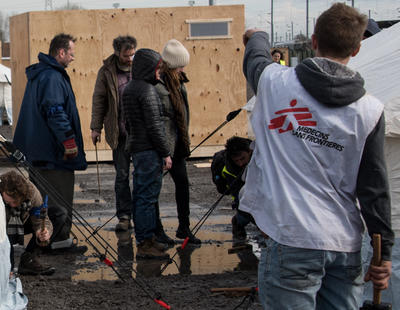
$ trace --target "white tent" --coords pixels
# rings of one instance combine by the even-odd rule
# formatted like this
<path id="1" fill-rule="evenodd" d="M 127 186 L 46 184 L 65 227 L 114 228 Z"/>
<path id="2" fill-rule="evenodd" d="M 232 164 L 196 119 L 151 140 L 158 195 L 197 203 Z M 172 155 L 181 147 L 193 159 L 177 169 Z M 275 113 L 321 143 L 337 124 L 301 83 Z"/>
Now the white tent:
<path id="1" fill-rule="evenodd" d="M 363 41 L 359 54 L 349 62 L 349 66 L 360 73 L 365 80 L 365 87 L 367 91 L 382 101 L 385 106 L 386 131 L 385 146 L 385 151 L 391 192 L 392 214 L 392 224 L 396 237 L 392 260 L 392 275 L 389 289 L 383 292 L 383 301 L 387 302 L 392 304 L 393 309 L 400 309 L 400 297 L 398 293 L 400 292 L 400 22 L 391 27 L 383 30 L 375 35 Z M 366 240 L 363 250 L 364 255 L 365 265 L 368 265 L 371 254 L 371 248 L 368 244 L 370 240 Z M 371 285 L 367 285 L 365 293 L 366 299 L 372 300 L 372 290 Z M 364 253 L 369 251 L 369 256 Z"/>
<path id="2" fill-rule="evenodd" d="M 7 67 L 1 64 L 0 65 L 0 124 L 2 124 L 4 112 L 6 115 L 9 125 L 12 125 L 12 110 L 11 87 L 11 70 Z"/>
<path id="3" fill-rule="evenodd" d="M 385 148 L 389 176 L 391 189 L 392 211 L 392 223 L 396 233 L 396 237 L 400 237 L 400 135 L 400 22 L 391 27 L 382 31 L 375 35 L 363 41 L 361 49 L 358 55 L 349 61 L 349 66 L 359 72 L 365 80 L 365 87 L 367 91 L 382 101 L 385 106 L 386 132 Z"/>

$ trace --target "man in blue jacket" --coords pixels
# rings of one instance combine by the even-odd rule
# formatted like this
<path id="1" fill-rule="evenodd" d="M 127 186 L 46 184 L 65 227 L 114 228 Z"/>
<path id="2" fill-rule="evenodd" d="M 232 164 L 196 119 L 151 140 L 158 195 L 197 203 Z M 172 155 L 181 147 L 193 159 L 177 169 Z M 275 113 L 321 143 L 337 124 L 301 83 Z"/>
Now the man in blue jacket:
<path id="1" fill-rule="evenodd" d="M 38 57 L 39 62 L 26 68 L 27 84 L 14 136 L 14 143 L 23 153 L 28 161 L 45 180 L 45 182 L 39 180 L 37 175 L 31 173 L 30 177 L 37 186 L 43 196 L 49 194 L 49 183 L 57 192 L 59 197 L 55 200 L 50 193 L 48 205 L 48 214 L 53 224 L 54 230 L 50 246 L 51 250 L 59 249 L 63 251 L 82 252 L 86 251 L 86 246 L 78 247 L 69 238 L 72 224 L 72 207 L 74 188 L 74 170 L 85 170 L 87 166 L 85 155 L 78 111 L 76 106 L 75 97 L 68 74 L 65 69 L 74 59 L 74 53 L 75 39 L 70 35 L 61 33 L 55 36 L 50 43 L 49 54 L 39 53 Z"/>

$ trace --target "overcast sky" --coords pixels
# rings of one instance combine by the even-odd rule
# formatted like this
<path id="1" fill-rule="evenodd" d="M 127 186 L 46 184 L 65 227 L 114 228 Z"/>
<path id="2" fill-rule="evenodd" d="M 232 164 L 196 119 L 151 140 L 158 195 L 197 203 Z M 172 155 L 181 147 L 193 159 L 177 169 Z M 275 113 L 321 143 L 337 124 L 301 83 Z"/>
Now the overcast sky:
<path id="1" fill-rule="evenodd" d="M 113 4 L 119 3 L 119 8 L 134 8 L 177 6 L 188 6 L 191 1 L 196 6 L 203 6 L 209 4 L 209 0 L 196 0 L 192 1 L 184 0 L 10 0 L 0 0 L 0 10 L 3 14 L 12 15 L 30 11 L 35 11 L 44 10 L 46 2 L 52 2 L 53 8 L 56 9 L 65 5 L 68 3 L 80 5 L 83 9 L 106 9 L 113 8 Z M 278 34 L 278 40 L 284 40 L 291 34 L 292 22 L 294 36 L 301 31 L 304 35 L 306 31 L 306 0 L 273 0 L 274 12 L 274 32 Z M 243 0 L 239 1 L 231 0 L 213 0 L 218 5 L 244 4 L 246 12 L 246 27 L 258 27 L 270 32 L 271 7 L 271 0 Z M 353 0 L 355 7 L 365 14 L 376 20 L 383 20 L 400 19 L 400 0 Z M 316 17 L 333 3 L 339 1 L 325 0 L 309 0 L 309 34 L 311 35 Z M 340 0 L 346 2 L 351 6 L 352 0 Z"/>

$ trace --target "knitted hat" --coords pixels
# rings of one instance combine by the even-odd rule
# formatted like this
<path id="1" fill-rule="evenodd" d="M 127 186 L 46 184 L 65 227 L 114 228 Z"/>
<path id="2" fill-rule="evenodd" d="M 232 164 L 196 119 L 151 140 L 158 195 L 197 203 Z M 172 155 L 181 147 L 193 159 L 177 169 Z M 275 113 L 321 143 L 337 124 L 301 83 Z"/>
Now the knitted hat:
<path id="1" fill-rule="evenodd" d="M 189 64 L 190 57 L 189 53 L 185 47 L 179 41 L 175 39 L 171 39 L 165 45 L 161 55 L 163 60 L 167 63 L 168 67 L 172 69 L 180 67 L 184 67 Z"/>

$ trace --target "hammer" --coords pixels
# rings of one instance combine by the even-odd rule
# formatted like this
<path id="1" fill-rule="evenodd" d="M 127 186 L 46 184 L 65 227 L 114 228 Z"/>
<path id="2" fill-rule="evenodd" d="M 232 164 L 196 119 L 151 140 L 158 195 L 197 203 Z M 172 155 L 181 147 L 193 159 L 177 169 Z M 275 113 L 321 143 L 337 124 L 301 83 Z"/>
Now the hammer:
<path id="1" fill-rule="evenodd" d="M 363 305 L 360 309 L 361 310 L 392 310 L 392 305 L 387 303 L 381 303 L 381 290 L 374 288 L 373 295 L 373 301 L 365 301 Z M 381 235 L 379 234 L 373 234 L 373 255 L 372 264 L 375 266 L 380 266 L 381 264 Z"/>

